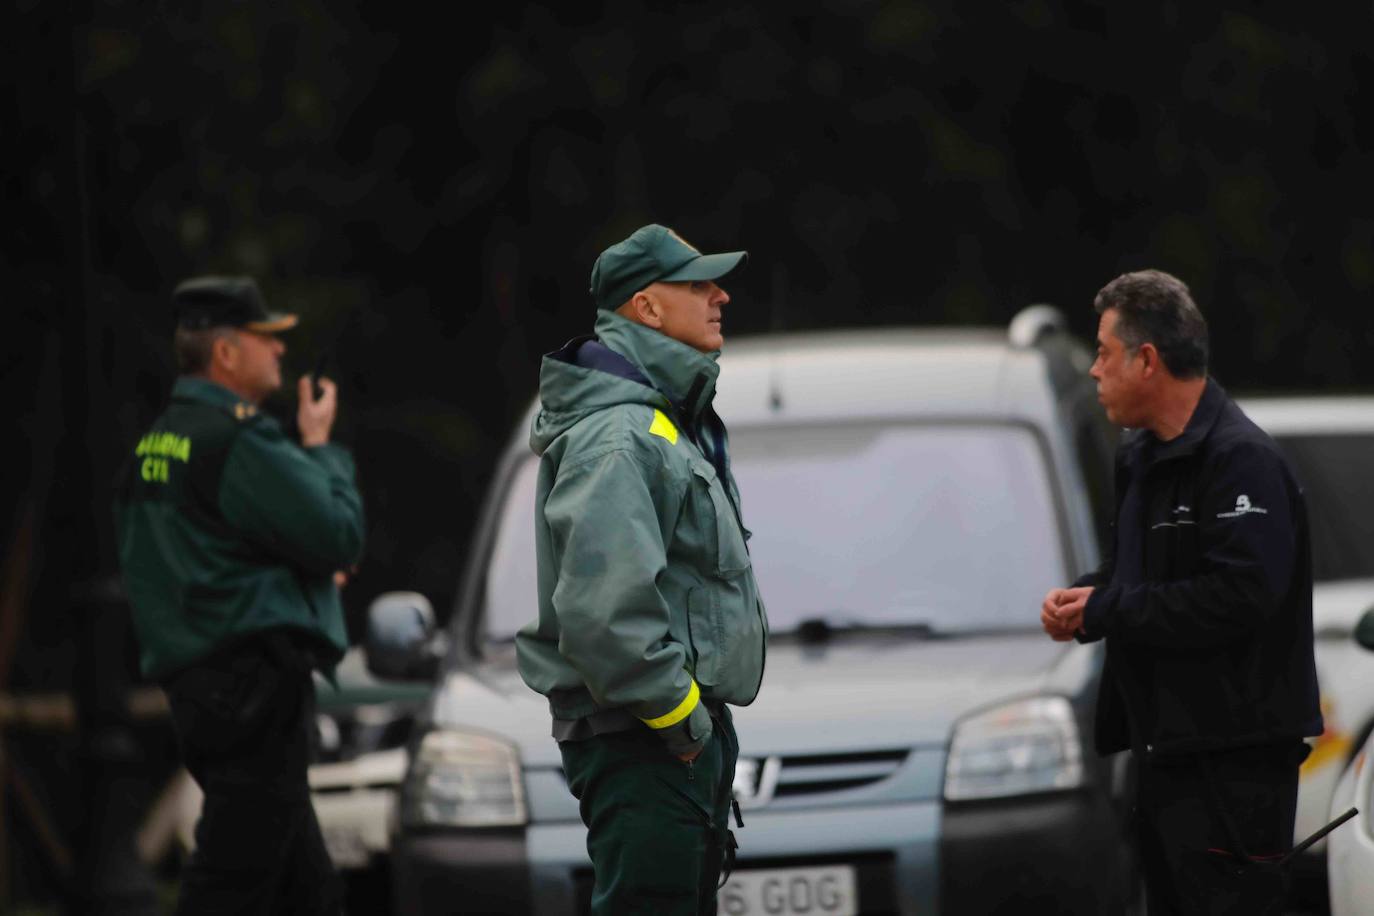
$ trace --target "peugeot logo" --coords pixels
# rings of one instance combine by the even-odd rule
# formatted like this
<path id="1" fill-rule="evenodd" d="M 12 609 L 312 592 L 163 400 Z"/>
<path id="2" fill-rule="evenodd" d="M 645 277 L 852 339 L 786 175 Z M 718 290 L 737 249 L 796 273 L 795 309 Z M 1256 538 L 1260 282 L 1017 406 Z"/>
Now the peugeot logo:
<path id="1" fill-rule="evenodd" d="M 732 788 L 733 794 L 741 809 L 749 809 L 762 807 L 772 800 L 778 783 L 782 762 L 780 757 L 773 756 L 762 759 L 742 758 L 737 760 Z"/>

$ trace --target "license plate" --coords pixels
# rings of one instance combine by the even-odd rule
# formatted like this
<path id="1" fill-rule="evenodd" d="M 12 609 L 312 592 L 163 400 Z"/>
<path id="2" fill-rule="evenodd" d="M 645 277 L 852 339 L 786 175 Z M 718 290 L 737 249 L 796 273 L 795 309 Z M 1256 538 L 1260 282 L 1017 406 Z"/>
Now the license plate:
<path id="1" fill-rule="evenodd" d="M 857 887 L 854 868 L 850 866 L 817 866 L 805 868 L 746 870 L 732 872 L 729 879 L 718 894 L 718 916 L 855 916 L 859 913 Z"/>

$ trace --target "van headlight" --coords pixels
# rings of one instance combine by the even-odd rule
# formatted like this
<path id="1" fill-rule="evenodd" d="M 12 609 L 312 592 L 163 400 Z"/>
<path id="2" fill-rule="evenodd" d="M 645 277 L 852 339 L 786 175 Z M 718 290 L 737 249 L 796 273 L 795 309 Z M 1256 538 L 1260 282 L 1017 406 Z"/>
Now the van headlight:
<path id="1" fill-rule="evenodd" d="M 1047 696 L 1017 701 L 975 713 L 955 724 L 945 775 L 944 796 L 948 802 L 1012 796 L 1074 788 L 1083 785 L 1084 773 L 1079 731 L 1071 705 L 1065 697 Z"/>
<path id="2" fill-rule="evenodd" d="M 415 754 L 402 789 L 400 820 L 405 827 L 484 827 L 522 825 L 528 821 L 518 753 L 512 745 L 485 735 L 449 730 L 433 730 L 424 735 Z"/>

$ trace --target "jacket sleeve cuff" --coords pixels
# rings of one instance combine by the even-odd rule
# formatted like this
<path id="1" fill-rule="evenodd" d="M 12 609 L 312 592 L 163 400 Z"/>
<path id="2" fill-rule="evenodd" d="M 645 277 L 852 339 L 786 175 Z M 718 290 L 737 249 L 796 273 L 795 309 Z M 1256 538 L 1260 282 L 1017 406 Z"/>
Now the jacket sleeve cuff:
<path id="1" fill-rule="evenodd" d="M 677 756 L 693 754 L 702 749 L 711 735 L 713 728 L 709 712 L 705 706 L 699 703 L 685 719 L 673 726 L 656 730 L 658 734 L 664 741 L 668 751 Z"/>
<path id="2" fill-rule="evenodd" d="M 680 755 L 693 753 L 701 748 L 713 730 L 709 711 L 701 701 L 699 686 L 692 680 L 687 694 L 676 707 L 660 716 L 652 718 L 641 718 L 642 722 L 658 735 L 672 753 Z"/>
<path id="3" fill-rule="evenodd" d="M 1107 634 L 1110 599 L 1109 594 L 1115 590 L 1113 586 L 1096 587 L 1089 597 L 1084 609 L 1082 621 L 1080 642 L 1089 642 L 1104 638 Z"/>
<path id="4" fill-rule="evenodd" d="M 1070 584 L 1074 588 L 1089 586 L 1096 587 L 1101 585 L 1101 575 L 1096 571 L 1081 576 Z"/>

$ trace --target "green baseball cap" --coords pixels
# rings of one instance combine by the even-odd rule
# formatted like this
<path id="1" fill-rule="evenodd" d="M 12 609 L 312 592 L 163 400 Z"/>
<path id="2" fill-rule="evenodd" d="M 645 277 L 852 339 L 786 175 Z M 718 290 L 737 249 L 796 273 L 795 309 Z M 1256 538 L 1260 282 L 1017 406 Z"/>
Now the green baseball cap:
<path id="1" fill-rule="evenodd" d="M 626 239 L 608 248 L 599 255 L 592 269 L 590 291 L 598 309 L 615 310 L 631 298 L 635 293 L 653 283 L 720 279 L 740 265 L 747 257 L 747 252 L 739 251 L 715 254 L 703 254 L 670 229 L 659 224 L 649 224 L 638 229 Z"/>
<path id="2" fill-rule="evenodd" d="M 244 276 L 203 276 L 185 280 L 176 287 L 172 295 L 173 309 L 177 325 L 183 328 L 195 330 L 218 326 L 240 327 L 260 333 L 275 333 L 294 327 L 298 320 L 295 314 L 270 312 L 259 288 L 252 278 Z"/>

